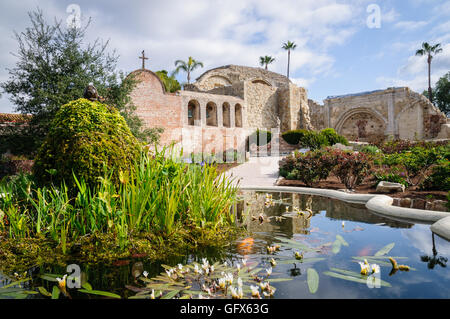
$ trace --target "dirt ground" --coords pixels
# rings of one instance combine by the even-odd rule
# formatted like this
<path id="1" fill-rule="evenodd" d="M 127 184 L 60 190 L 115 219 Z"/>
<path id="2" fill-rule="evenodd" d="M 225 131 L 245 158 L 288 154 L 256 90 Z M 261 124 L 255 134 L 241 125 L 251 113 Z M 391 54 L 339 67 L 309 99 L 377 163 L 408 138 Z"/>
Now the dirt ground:
<path id="1" fill-rule="evenodd" d="M 391 193 L 386 195 L 396 198 L 405 198 L 420 199 L 447 200 L 447 196 L 448 192 L 444 191 L 421 191 L 416 187 L 412 186 L 405 190 L 405 192 L 399 193 Z M 315 188 L 340 189 L 345 189 L 345 187 L 336 177 L 332 176 L 326 180 L 319 183 Z M 376 185 L 374 180 L 366 180 L 364 184 L 357 187 L 355 190 L 356 193 L 367 194 L 376 194 Z M 279 182 L 278 186 L 288 186 L 307 187 L 304 183 L 294 180 L 286 180 L 286 179 Z"/>

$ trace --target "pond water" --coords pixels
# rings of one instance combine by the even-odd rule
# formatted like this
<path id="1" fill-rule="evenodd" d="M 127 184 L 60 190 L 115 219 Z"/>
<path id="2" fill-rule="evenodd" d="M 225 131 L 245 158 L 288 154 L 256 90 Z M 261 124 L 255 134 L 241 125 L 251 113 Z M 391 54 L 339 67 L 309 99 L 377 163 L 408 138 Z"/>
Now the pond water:
<path id="1" fill-rule="evenodd" d="M 241 200 L 234 208 L 239 224 L 247 230 L 246 235 L 220 251 L 214 250 L 206 250 L 195 255 L 189 255 L 164 262 L 175 267 L 178 263 L 185 264 L 207 258 L 211 264 L 215 262 L 233 264 L 242 263 L 243 258 L 247 261 L 247 265 L 259 266 L 264 270 L 271 267 L 270 261 L 272 257 L 277 263 L 269 280 L 276 289 L 273 298 L 346 298 L 450 298 L 450 272 L 446 266 L 450 253 L 450 242 L 432 234 L 428 225 L 415 224 L 388 219 L 369 212 L 363 205 L 350 204 L 326 198 L 306 195 L 282 193 L 271 193 L 272 200 L 268 200 L 266 193 L 256 192 L 244 192 Z M 109 266 L 95 266 L 79 265 L 94 289 L 115 293 L 123 297 L 133 296 L 137 293 L 128 287 L 138 285 L 132 273 L 147 271 L 149 279 L 164 271 L 160 263 L 136 259 Z M 361 268 L 358 262 L 368 258 L 370 264 L 377 263 L 381 268 L 376 277 L 384 283 L 370 281 L 372 288 L 366 282 L 366 277 L 350 281 L 341 277 L 349 272 L 360 272 Z M 25 289 L 35 289 L 42 285 L 51 292 L 53 283 L 40 279 L 39 274 L 45 273 L 60 274 L 66 273 L 65 268 L 48 265 L 29 270 L 34 280 L 22 284 Z M 308 269 L 314 269 L 319 278 L 317 289 L 311 294 L 308 283 Z M 410 271 L 397 271 L 392 274 L 392 266 L 387 257 L 394 255 L 399 264 L 410 266 Z M 97 296 L 70 290 L 72 298 L 93 298 Z M 299 216 L 293 207 L 298 207 L 301 211 L 310 210 L 314 214 L 310 217 L 305 211 L 305 216 Z M 280 245 L 280 249 L 270 255 L 267 251 L 267 246 Z M 294 256 L 295 251 L 304 252 L 303 261 L 296 260 Z M 0 287 L 12 282 L 0 275 Z M 26 298 L 45 298 L 39 294 L 32 294 Z M 288 281 L 276 282 L 278 278 L 290 279 Z M 302 250 L 298 247 L 309 247 L 312 251 Z M 369 258 L 363 256 L 374 256 L 377 252 L 381 256 Z M 387 246 L 385 253 L 378 251 Z M 282 220 L 274 216 L 283 216 Z"/>

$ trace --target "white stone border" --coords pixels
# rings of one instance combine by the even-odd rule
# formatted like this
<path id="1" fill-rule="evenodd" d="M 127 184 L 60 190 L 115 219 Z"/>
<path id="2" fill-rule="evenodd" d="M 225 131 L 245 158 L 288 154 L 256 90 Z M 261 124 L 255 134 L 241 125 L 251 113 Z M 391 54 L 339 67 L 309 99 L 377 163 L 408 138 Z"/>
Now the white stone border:
<path id="1" fill-rule="evenodd" d="M 276 192 L 297 193 L 327 197 L 332 198 L 351 203 L 364 204 L 369 210 L 386 217 L 402 221 L 407 221 L 424 224 L 431 224 L 431 231 L 444 238 L 450 241 L 450 212 L 424 210 L 392 206 L 393 198 L 385 195 L 361 194 L 353 194 L 335 190 L 299 187 L 279 186 L 241 186 L 240 190 L 271 192 Z"/>

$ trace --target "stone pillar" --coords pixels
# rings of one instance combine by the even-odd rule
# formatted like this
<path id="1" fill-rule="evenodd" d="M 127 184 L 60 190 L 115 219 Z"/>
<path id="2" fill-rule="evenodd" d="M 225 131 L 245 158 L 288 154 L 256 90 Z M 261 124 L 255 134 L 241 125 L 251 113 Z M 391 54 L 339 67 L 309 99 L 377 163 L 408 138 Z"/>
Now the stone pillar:
<path id="1" fill-rule="evenodd" d="M 416 106 L 417 110 L 416 115 L 417 113 L 417 138 L 422 140 L 423 138 L 424 140 L 424 111 L 422 105 L 418 103 Z"/>
<path id="2" fill-rule="evenodd" d="M 206 103 L 204 102 L 202 103 L 200 103 L 200 113 L 201 123 L 201 127 L 205 127 L 206 125 Z"/>
<path id="3" fill-rule="evenodd" d="M 230 105 L 230 128 L 234 128 L 235 126 L 235 104 L 231 104 L 233 105 Z"/>
<path id="4" fill-rule="evenodd" d="M 223 104 L 219 104 L 221 105 L 217 105 L 217 127 L 223 127 Z"/>
<path id="5" fill-rule="evenodd" d="M 395 104 L 395 89 L 391 89 L 393 90 L 387 94 L 388 115 L 388 121 L 385 135 L 390 136 L 395 136 L 395 114 L 394 110 Z"/>

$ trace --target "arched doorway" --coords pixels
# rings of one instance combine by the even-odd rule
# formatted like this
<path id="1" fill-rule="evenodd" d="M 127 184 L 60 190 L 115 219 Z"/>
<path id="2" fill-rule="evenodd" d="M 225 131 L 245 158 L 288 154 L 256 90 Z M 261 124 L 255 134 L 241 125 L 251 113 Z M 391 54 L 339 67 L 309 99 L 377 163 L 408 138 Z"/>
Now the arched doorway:
<path id="1" fill-rule="evenodd" d="M 382 140 L 384 140 L 386 131 L 387 121 L 383 116 L 376 111 L 364 108 L 355 108 L 341 115 L 335 126 L 336 131 L 350 140 L 355 140 L 367 142 L 376 142 Z"/>
<path id="2" fill-rule="evenodd" d="M 195 100 L 191 100 L 188 104 L 188 115 L 187 113 L 188 119 L 188 125 L 194 126 L 199 126 L 201 125 L 200 106 L 199 102 Z"/>
<path id="3" fill-rule="evenodd" d="M 217 116 L 217 105 L 213 102 L 208 102 L 206 106 L 206 125 L 209 126 L 216 126 L 218 125 Z"/>

